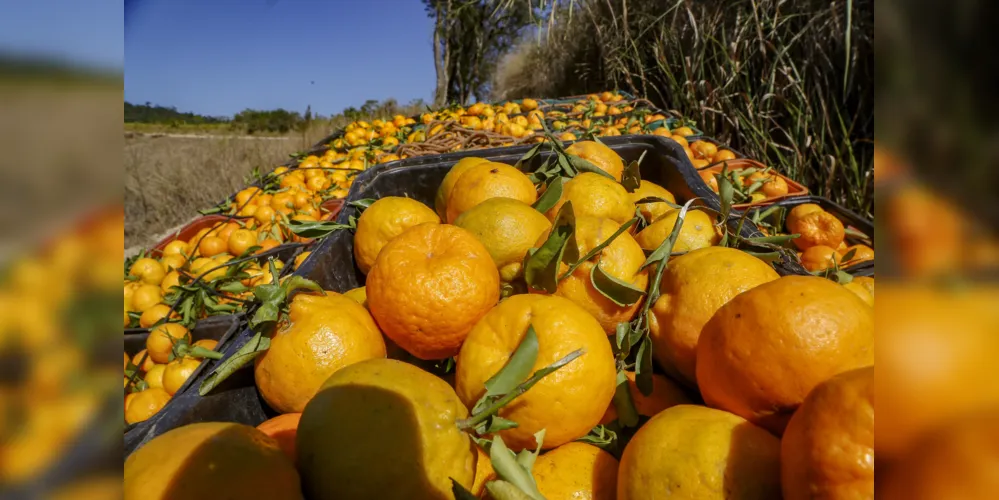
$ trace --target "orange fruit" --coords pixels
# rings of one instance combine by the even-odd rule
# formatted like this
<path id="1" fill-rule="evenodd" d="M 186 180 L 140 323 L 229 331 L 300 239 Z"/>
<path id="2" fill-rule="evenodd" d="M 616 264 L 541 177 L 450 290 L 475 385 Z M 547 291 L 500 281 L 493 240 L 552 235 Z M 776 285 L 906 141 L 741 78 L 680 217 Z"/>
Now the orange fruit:
<path id="1" fill-rule="evenodd" d="M 163 389 L 163 381 L 165 370 L 165 365 L 161 364 L 154 364 L 146 373 L 143 379 L 148 385 L 150 387 Z"/>
<path id="2" fill-rule="evenodd" d="M 813 387 L 838 373 L 874 364 L 873 309 L 850 291 L 829 280 L 811 276 L 785 276 L 737 295 L 719 309 L 703 327 L 697 348 L 696 375 L 698 386 L 708 406 L 732 412 L 779 435 L 783 432 L 788 420 Z"/>
<path id="3" fill-rule="evenodd" d="M 871 295 L 873 297 L 874 293 L 875 279 L 874 277 L 858 276 L 853 278 L 852 282 L 866 289 Z"/>
<path id="4" fill-rule="evenodd" d="M 227 240 L 227 248 L 229 253 L 234 256 L 242 256 L 248 249 L 257 244 L 257 235 L 255 231 L 247 229 L 239 229 L 232 231 Z"/>
<path id="5" fill-rule="evenodd" d="M 797 205 L 788 212 L 785 218 L 785 228 L 790 233 L 794 233 L 799 232 L 795 230 L 800 219 L 809 214 L 817 212 L 825 212 L 819 205 L 812 203 L 806 203 L 804 204 Z"/>
<path id="6" fill-rule="evenodd" d="M 223 240 L 223 241 L 227 241 L 232 232 L 237 229 L 241 227 L 238 223 L 234 222 L 228 222 L 223 225 L 215 232 L 215 236 L 217 236 Z"/>
<path id="7" fill-rule="evenodd" d="M 151 258 L 145 257 L 136 260 L 129 269 L 129 275 L 138 277 L 142 283 L 153 285 L 159 285 L 166 273 L 165 269 L 160 262 Z"/>
<path id="8" fill-rule="evenodd" d="M 362 286 L 362 287 L 355 288 L 347 291 L 343 293 L 343 296 L 355 301 L 365 307 L 367 307 L 367 302 L 366 287 Z"/>
<path id="9" fill-rule="evenodd" d="M 147 354 L 146 349 L 141 349 L 137 354 L 132 357 L 131 362 L 134 365 L 144 372 L 148 372 L 156 363 Z M 145 357 L 145 361 L 142 361 L 144 355 Z M 140 366 L 140 361 L 142 363 Z"/>
<path id="10" fill-rule="evenodd" d="M 767 198 L 779 197 L 787 194 L 789 189 L 787 183 L 784 178 L 778 175 L 771 175 L 767 181 L 761 186 L 761 191 L 765 194 Z"/>
<path id="11" fill-rule="evenodd" d="M 123 486 L 124 498 L 211 500 L 222 498 L 265 498 L 279 500 L 302 500 L 299 474 L 278 447 L 276 442 L 258 430 L 243 424 L 215 422 L 206 422 L 181 426 L 154 438 L 133 453 L 125 460 Z"/>
<path id="12" fill-rule="evenodd" d="M 163 257 L 174 255 L 185 258 L 190 256 L 187 242 L 180 240 L 172 240 L 165 245 L 162 251 Z"/>
<path id="13" fill-rule="evenodd" d="M 366 359 L 385 357 L 385 342 L 367 310 L 356 302 L 337 293 L 327 291 L 325 295 L 301 293 L 295 295 L 289 306 L 288 321 L 280 325 L 271 335 L 270 348 L 255 359 L 255 380 L 261 395 L 271 408 L 282 413 L 302 412 L 324 381 L 341 368 Z"/>
<path id="14" fill-rule="evenodd" d="M 508 283 L 521 276 L 523 271 L 523 262 L 526 254 L 535 244 L 540 235 L 552 226 L 545 216 L 526 203 L 509 198 L 492 198 L 477 205 L 464 213 L 455 220 L 454 225 L 470 231 L 488 250 L 500 274 L 501 281 Z"/>
<path id="15" fill-rule="evenodd" d="M 164 277 L 165 281 L 170 274 L 170 273 L 177 269 L 183 268 L 187 261 L 184 257 L 180 255 L 173 254 L 162 257 L 160 261 L 167 273 Z M 163 286 L 162 281 L 159 285 Z"/>
<path id="16" fill-rule="evenodd" d="M 848 283 L 843 284 L 844 287 L 854 293 L 868 304 L 872 306 L 874 305 L 874 298 L 872 293 L 863 283 L 856 282 L 856 277 Z"/>
<path id="17" fill-rule="evenodd" d="M 995 472 L 999 462 L 996 443 L 999 438 L 999 416 L 992 407 L 990 411 L 967 415 L 950 422 L 924 438 L 900 460 L 894 461 L 886 474 L 880 471 L 877 480 L 877 498 L 892 500 L 992 499 L 999 490 L 999 480 Z"/>
<path id="18" fill-rule="evenodd" d="M 874 250 L 867 245 L 857 244 L 848 247 L 843 253 L 843 255 L 853 250 L 854 254 L 853 257 L 848 261 L 844 263 L 844 266 L 849 266 L 869 261 L 874 260 Z"/>
<path id="19" fill-rule="evenodd" d="M 303 487 L 308 498 L 332 498 L 437 500 L 451 497 L 452 479 L 467 489 L 472 486 L 475 474 L 476 453 L 469 435 L 458 427 L 457 421 L 468 417 L 468 411 L 445 381 L 410 364 L 390 359 L 371 359 L 345 367 L 332 375 L 306 407 L 298 426 L 296 446 Z"/>
<path id="20" fill-rule="evenodd" d="M 681 146 L 687 153 L 687 157 L 693 157 L 692 150 L 689 149 L 689 144 L 684 136 L 674 134 L 669 137 Z"/>
<path id="21" fill-rule="evenodd" d="M 260 248 L 256 253 L 261 253 L 266 252 L 275 248 L 281 245 L 281 242 L 273 238 L 267 238 L 257 243 Z"/>
<path id="22" fill-rule="evenodd" d="M 467 157 L 460 160 L 449 170 L 438 189 L 435 198 L 435 211 L 442 220 L 447 218 L 446 204 L 455 184 L 460 177 L 470 168 L 478 164 L 488 162 L 484 159 L 475 157 Z"/>
<path id="23" fill-rule="evenodd" d="M 367 277 L 366 288 L 369 310 L 384 334 L 408 352 L 421 359 L 442 359 L 456 354 L 463 341 L 477 321 L 499 300 L 499 273 L 486 248 L 469 231 L 447 224 L 424 223 L 410 228 L 384 246 Z"/>
<path id="24" fill-rule="evenodd" d="M 570 442 L 547 452 L 537 458 L 532 469 L 532 473 L 540 493 L 548 500 L 567 499 L 615 500 L 617 487 L 618 461 L 610 454 L 593 445 L 577 442 Z"/>
<path id="25" fill-rule="evenodd" d="M 565 149 L 567 153 L 581 158 L 588 161 L 605 172 L 613 176 L 616 181 L 620 182 L 624 169 L 624 164 L 621 158 L 617 153 L 607 146 L 601 143 L 593 141 L 577 141 Z"/>
<path id="26" fill-rule="evenodd" d="M 267 420 L 256 426 L 256 428 L 276 441 L 280 449 L 288 458 L 293 464 L 297 461 L 295 444 L 299 422 L 301 418 L 301 413 L 286 413 Z"/>
<path id="27" fill-rule="evenodd" d="M 657 499 L 674 497 L 696 499 L 780 499 L 780 441 L 768 432 L 731 413 L 701 406 L 679 405 L 660 412 L 638 430 L 627 445 L 621 457 L 618 478 L 617 500 Z"/>
<path id="28" fill-rule="evenodd" d="M 129 403 L 128 407 L 125 411 L 125 419 L 128 424 L 133 424 L 147 420 L 154 415 L 168 403 L 171 397 L 166 391 L 161 388 L 151 387 L 143 391 L 134 394 Z"/>
<path id="29" fill-rule="evenodd" d="M 166 365 L 163 374 L 163 389 L 167 391 L 171 396 L 176 394 L 184 384 L 201 364 L 202 360 L 188 357 L 173 360 Z"/>
<path id="30" fill-rule="evenodd" d="M 840 256 L 833 248 L 823 245 L 817 245 L 806 248 L 799 257 L 804 268 L 811 272 L 825 270 L 839 264 L 840 260 Z"/>
<path id="31" fill-rule="evenodd" d="M 631 400 L 639 416 L 651 417 L 668 408 L 682 404 L 691 404 L 689 397 L 685 394 L 681 387 L 671 380 L 661 375 L 652 374 L 653 385 L 651 394 L 647 396 L 641 393 L 636 382 L 636 375 L 632 370 L 625 373 Z M 618 415 L 616 407 L 612 400 L 600 422 L 605 425 L 617 419 Z"/>
<path id="32" fill-rule="evenodd" d="M 783 497 L 787 500 L 819 498 L 874 498 L 874 367 L 870 366 L 840 374 L 816 386 L 809 394 L 789 422 L 781 443 L 781 470 Z"/>
<path id="33" fill-rule="evenodd" d="M 458 216 L 487 199 L 500 197 L 511 198 L 533 205 L 537 198 L 537 192 L 533 184 L 525 174 L 516 168 L 505 164 L 489 162 L 475 165 L 466 170 L 456 181 L 447 201 L 447 223 L 453 223 Z"/>
<path id="34" fill-rule="evenodd" d="M 687 252 L 712 246 L 720 240 L 720 236 L 715 229 L 715 223 L 712 217 L 702 210 L 696 209 L 687 211 L 677 238 L 671 252 Z M 670 235 L 679 217 L 680 209 L 672 209 L 637 234 L 635 239 L 642 249 L 652 251 L 659 247 Z"/>
<path id="35" fill-rule="evenodd" d="M 627 283 L 638 289 L 646 290 L 648 286 L 648 270 L 639 270 L 646 258 L 642 249 L 629 233 L 625 232 L 618 236 L 594 257 L 578 266 L 571 275 L 559 282 L 555 294 L 570 300 L 595 317 L 607 333 L 614 332 L 618 323 L 630 321 L 642 304 L 642 299 L 630 305 L 619 305 L 599 292 L 592 283 L 591 274 L 595 265 L 599 265 L 601 270 L 620 281 Z M 614 221 L 586 216 L 575 218 L 575 239 L 579 255 L 583 256 L 599 245 L 605 242 L 619 227 Z M 539 247 L 548 238 L 547 230 L 538 240 L 535 246 Z M 563 262 L 559 270 L 559 277 L 569 268 Z"/>
<path id="36" fill-rule="evenodd" d="M 216 340 L 210 339 L 203 339 L 194 342 L 193 345 L 194 346 L 202 347 L 209 350 L 215 350 L 218 343 Z"/>
<path id="37" fill-rule="evenodd" d="M 272 222 L 276 216 L 275 211 L 268 205 L 262 205 L 257 208 L 253 215 L 253 219 L 259 224 L 264 224 Z"/>
<path id="38" fill-rule="evenodd" d="M 829 247 L 834 251 L 844 239 L 845 229 L 841 221 L 833 215 L 824 211 L 818 211 L 806 215 L 795 221 L 793 225 L 787 226 L 790 232 L 800 234 L 793 241 L 799 249 L 804 250 L 812 246 L 821 245 Z"/>
<path id="39" fill-rule="evenodd" d="M 689 127 L 685 126 L 674 128 L 673 133 L 676 135 L 686 138 L 686 137 L 694 135 L 694 131 Z"/>
<path id="40" fill-rule="evenodd" d="M 462 346 L 456 361 L 455 389 L 461 401 L 471 409 L 485 392 L 485 382 L 503 368 L 526 334 L 529 326 L 533 327 L 538 339 L 538 353 L 532 372 L 549 365 L 578 349 L 584 349 L 585 353 L 535 385 L 497 413 L 502 417 L 518 422 L 519 427 L 499 432 L 510 449 L 517 450 L 536 447 L 534 433 L 546 428 L 543 446 L 547 449 L 556 447 L 583 436 L 600 421 L 614 393 L 616 373 L 613 354 L 605 333 L 596 320 L 577 305 L 561 297 L 527 294 L 511 296 L 487 313 L 475 326 Z"/>
<path id="41" fill-rule="evenodd" d="M 212 257 L 226 252 L 228 246 L 225 240 L 217 236 L 208 235 L 203 238 L 198 245 L 199 254 L 204 257 Z"/>
<path id="42" fill-rule="evenodd" d="M 390 196 L 381 198 L 376 201 L 363 212 L 357 222 L 357 227 L 354 237 L 354 255 L 356 263 L 361 272 L 367 274 L 370 270 L 382 248 L 391 240 L 409 228 L 422 223 L 430 222 L 439 223 L 440 219 L 429 207 L 413 199 L 401 197 Z"/>
<path id="43" fill-rule="evenodd" d="M 710 142 L 702 140 L 699 140 L 692 143 L 689 147 L 699 159 L 711 160 L 718 151 L 718 147 L 714 144 Z"/>
<path id="44" fill-rule="evenodd" d="M 146 344 L 148 355 L 154 362 L 161 364 L 167 363 L 172 352 L 174 344 L 179 341 L 190 341 L 190 334 L 188 329 L 179 323 L 164 323 L 153 328 L 147 337 Z"/>
<path id="45" fill-rule="evenodd" d="M 884 225 L 896 251 L 900 270 L 907 276 L 939 276 L 954 272 L 970 253 L 967 247 L 969 238 L 969 224 L 966 217 L 956 205 L 923 186 L 912 183 L 901 187 L 887 198 Z"/>
<path id="46" fill-rule="evenodd" d="M 664 188 L 656 184 L 642 179 L 640 185 L 634 192 L 629 194 L 630 201 L 633 205 L 637 205 L 640 212 L 647 221 L 652 221 L 662 217 L 666 213 L 673 208 L 669 204 L 660 202 L 650 202 L 639 204 L 637 202 L 642 199 L 652 197 L 664 199 L 671 203 L 676 203 L 674 195 Z"/>
<path id="47" fill-rule="evenodd" d="M 171 307 L 166 304 L 160 303 L 149 308 L 142 312 L 139 319 L 139 324 L 141 328 L 149 328 L 163 320 L 165 320 L 169 314 L 174 318 L 178 317 L 175 313 L 171 315 Z"/>
<path id="48" fill-rule="evenodd" d="M 475 474 L 472 486 L 469 490 L 478 498 L 482 498 L 485 491 L 485 483 L 496 479 L 496 475 L 488 454 L 480 447 L 476 445 L 475 450 L 477 455 L 476 459 Z"/>
<path id="49" fill-rule="evenodd" d="M 712 163 L 716 163 L 724 161 L 736 159 L 735 153 L 730 150 L 726 149 L 720 149 L 712 156 L 711 161 Z"/>
<path id="50" fill-rule="evenodd" d="M 715 172 L 710 171 L 706 170 L 699 171 L 699 175 L 703 181 L 707 184 L 710 189 L 716 193 L 720 192 L 719 191 L 718 182 Z"/>
<path id="51" fill-rule="evenodd" d="M 991 411 L 999 406 L 999 366 L 994 362 L 999 354 L 999 315 L 995 306 L 999 298 L 994 286 L 966 284 L 959 289 L 909 282 L 883 282 L 879 291 L 877 310 L 877 369 L 878 417 L 875 422 L 876 452 L 879 459 L 894 460 L 915 453 L 913 446 L 927 434 L 967 415 Z M 892 389 L 903 386 L 919 388 L 912 391 L 896 391 Z"/>
<path id="52" fill-rule="evenodd" d="M 695 366 L 697 345 L 702 329 L 720 307 L 739 294 L 761 284 L 776 280 L 780 277 L 771 266 L 758 258 L 736 249 L 724 247 L 706 247 L 670 260 L 661 280 L 660 297 L 652 307 L 649 319 L 650 333 L 656 358 L 665 369 L 689 385 L 696 384 Z"/>
<path id="53" fill-rule="evenodd" d="M 562 195 L 558 201 L 546 214 L 549 220 L 553 221 L 561 208 L 567 201 L 571 201 L 574 213 L 577 219 L 582 216 L 586 216 L 610 219 L 619 225 L 626 222 L 635 216 L 635 207 L 632 203 L 628 193 L 620 183 L 596 173 L 581 173 L 564 184 Z"/>

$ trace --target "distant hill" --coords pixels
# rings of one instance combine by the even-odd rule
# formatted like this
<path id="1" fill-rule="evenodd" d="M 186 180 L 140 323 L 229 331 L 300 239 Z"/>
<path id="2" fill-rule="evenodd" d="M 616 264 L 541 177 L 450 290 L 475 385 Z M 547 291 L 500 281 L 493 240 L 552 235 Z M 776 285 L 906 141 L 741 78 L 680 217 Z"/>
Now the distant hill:
<path id="1" fill-rule="evenodd" d="M 180 112 L 174 107 L 165 107 L 148 103 L 142 104 L 133 104 L 126 101 L 124 105 L 124 123 L 133 123 L 172 124 L 218 124 L 231 122 L 228 117 L 212 117 L 189 112 Z"/>

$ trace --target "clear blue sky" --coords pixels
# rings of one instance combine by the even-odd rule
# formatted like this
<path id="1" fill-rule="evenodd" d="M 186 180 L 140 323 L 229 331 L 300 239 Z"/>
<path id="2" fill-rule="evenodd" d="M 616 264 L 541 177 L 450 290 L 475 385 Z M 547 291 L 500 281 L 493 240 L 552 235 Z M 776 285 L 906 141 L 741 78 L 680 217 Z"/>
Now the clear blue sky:
<path id="1" fill-rule="evenodd" d="M 22 0 L 5 2 L 0 9 L 0 52 L 23 56 L 61 61 L 89 67 L 120 72 L 124 61 L 123 23 L 124 7 L 121 0 Z"/>
<path id="2" fill-rule="evenodd" d="M 431 99 L 435 80 L 431 47 L 432 21 L 426 16 L 421 0 L 143 0 L 127 2 L 124 45 L 125 100 L 134 103 L 148 102 L 208 115 L 232 115 L 246 108 L 265 109 L 283 108 L 303 112 L 309 104 L 314 112 L 329 115 L 350 106 L 358 107 L 367 99 L 383 100 L 392 96 L 403 104 L 415 98 Z"/>

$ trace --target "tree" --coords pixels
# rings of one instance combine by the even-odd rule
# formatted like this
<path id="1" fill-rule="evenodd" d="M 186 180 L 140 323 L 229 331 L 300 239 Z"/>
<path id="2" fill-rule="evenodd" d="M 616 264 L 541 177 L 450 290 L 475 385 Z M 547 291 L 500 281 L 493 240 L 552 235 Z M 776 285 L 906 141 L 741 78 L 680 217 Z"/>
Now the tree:
<path id="1" fill-rule="evenodd" d="M 514 8 L 497 8 L 496 1 L 484 0 L 424 0 L 427 15 L 435 20 L 435 29 L 433 35 L 433 51 L 437 81 L 434 98 L 434 105 L 439 108 L 448 102 L 467 103 L 473 95 L 478 101 L 484 98 L 488 91 L 488 84 L 499 60 L 513 45 L 524 28 L 531 22 L 532 14 L 530 3 L 526 2 Z"/>

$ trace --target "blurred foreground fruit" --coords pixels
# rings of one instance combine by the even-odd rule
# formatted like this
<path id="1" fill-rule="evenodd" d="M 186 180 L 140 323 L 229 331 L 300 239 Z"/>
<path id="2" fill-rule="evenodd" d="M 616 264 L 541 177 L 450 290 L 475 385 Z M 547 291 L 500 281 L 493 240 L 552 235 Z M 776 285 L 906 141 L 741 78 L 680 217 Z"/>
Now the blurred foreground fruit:
<path id="1" fill-rule="evenodd" d="M 854 294 L 840 285 L 824 278 L 800 276 L 786 276 L 741 293 L 719 309 L 703 328 L 697 349 L 696 372 L 697 383 L 708 406 L 730 411 L 778 435 L 782 433 L 789 419 L 807 395 L 817 385 L 838 373 L 874 364 L 874 310 Z"/>
<path id="2" fill-rule="evenodd" d="M 289 459 L 294 464 L 297 460 L 297 455 L 295 446 L 298 426 L 301 418 L 301 413 L 286 413 L 267 420 L 256 426 L 256 428 L 276 441 L 280 449 Z"/>
<path id="3" fill-rule="evenodd" d="M 538 338 L 538 353 L 532 372 L 549 365 L 578 349 L 584 349 L 585 353 L 550 376 L 546 377 L 498 413 L 502 417 L 517 422 L 520 426 L 499 432 L 509 448 L 516 451 L 537 446 L 533 434 L 545 428 L 544 449 L 553 448 L 583 436 L 599 422 L 612 398 L 615 386 L 615 367 L 610 345 L 601 326 L 580 307 L 561 297 L 529 294 L 509 297 L 490 311 L 475 325 L 458 354 L 456 368 L 456 391 L 464 404 L 471 409 L 485 392 L 485 382 L 503 368 L 526 334 L 528 327 L 532 326 Z"/>
<path id="4" fill-rule="evenodd" d="M 473 325 L 499 300 L 499 274 L 488 250 L 469 232 L 453 225 L 425 223 L 411 228 L 395 238 L 383 248 L 367 279 L 366 290 L 370 311 L 383 333 L 408 352 L 421 359 L 441 359 L 455 355 Z"/>
<path id="5" fill-rule="evenodd" d="M 792 500 L 817 498 L 874 498 L 874 366 L 842 373 L 813 388 L 791 419 L 782 439 L 781 470 L 784 500 Z"/>
<path id="6" fill-rule="evenodd" d="M 302 499 L 299 476 L 291 462 L 281 452 L 275 441 L 252 427 L 240 424 L 211 422 L 191 424 L 171 430 L 151 440 L 128 457 L 125 461 L 123 487 L 125 500 L 183 499 L 188 500 L 216 500 L 224 498 Z"/>
<path id="7" fill-rule="evenodd" d="M 532 470 L 539 491 L 548 500 L 568 500 L 579 499 L 602 500 L 614 500 L 616 496 L 618 468 L 618 460 L 608 453 L 593 445 L 576 442 L 570 442 L 547 452 L 537 458 Z"/>
<path id="8" fill-rule="evenodd" d="M 361 272 L 367 274 L 370 270 L 382 248 L 392 239 L 411 227 L 425 222 L 441 222 L 432 210 L 418 201 L 402 197 L 382 197 L 366 208 L 357 221 L 357 228 L 354 235 L 354 251 L 355 261 Z"/>
<path id="9" fill-rule="evenodd" d="M 679 494 L 681 498 L 738 500 L 751 499 L 768 500 L 780 498 L 780 441 L 768 432 L 731 413 L 700 406 L 680 405 L 661 412 L 639 429 L 627 446 L 621 458 L 618 479 L 617 500 L 626 500 L 668 498 Z"/>
<path id="10" fill-rule="evenodd" d="M 331 376 L 305 409 L 299 424 L 296 444 L 303 488 L 307 496 L 314 499 L 354 498 L 405 499 L 432 499 L 451 498 L 451 479 L 470 489 L 475 475 L 476 454 L 469 436 L 456 425 L 456 421 L 468 416 L 467 410 L 446 382 L 412 365 L 390 359 L 374 359 L 348 366 Z"/>
<path id="11" fill-rule="evenodd" d="M 659 298 L 651 310 L 650 327 L 655 356 L 668 372 L 679 375 L 680 379 L 691 385 L 697 384 L 695 368 L 697 344 L 703 327 L 717 310 L 738 294 L 764 283 L 778 279 L 778 274 L 766 263 L 754 256 L 738 250 L 724 247 L 706 247 L 670 260 L 661 281 Z"/>
<path id="12" fill-rule="evenodd" d="M 335 372 L 344 367 L 367 359 L 385 357 L 386 353 L 384 340 L 367 310 L 355 301 L 328 290 L 324 296 L 302 293 L 295 295 L 289 306 L 288 321 L 280 325 L 272 335 L 270 347 L 255 359 L 255 380 L 261 395 L 270 407 L 282 413 L 301 412 L 322 384 Z"/>

